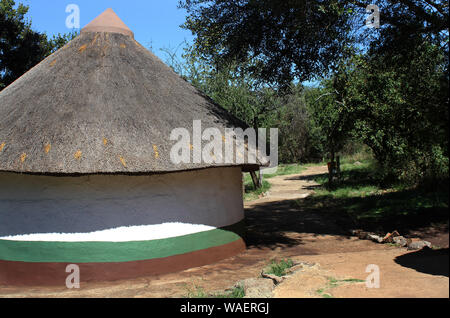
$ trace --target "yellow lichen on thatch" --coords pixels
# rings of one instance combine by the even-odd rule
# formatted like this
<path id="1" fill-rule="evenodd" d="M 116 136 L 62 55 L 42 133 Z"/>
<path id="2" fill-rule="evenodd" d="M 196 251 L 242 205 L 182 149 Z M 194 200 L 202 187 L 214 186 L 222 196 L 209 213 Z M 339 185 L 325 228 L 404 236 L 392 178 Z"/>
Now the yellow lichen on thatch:
<path id="1" fill-rule="evenodd" d="M 103 138 L 103 142 L 104 146 L 106 146 L 108 142 L 109 141 L 105 138 Z"/>
<path id="2" fill-rule="evenodd" d="M 125 159 L 121 156 L 120 155 L 119 159 L 123 166 L 126 168 L 127 166 Z"/>
<path id="3" fill-rule="evenodd" d="M 1 145 L 0 143 L 0 152 L 3 151 L 4 147 L 5 147 L 6 143 L 2 143 Z"/>
<path id="4" fill-rule="evenodd" d="M 26 159 L 27 158 L 27 154 L 25 153 L 23 153 L 20 157 L 20 161 L 23 163 Z"/>
<path id="5" fill-rule="evenodd" d="M 80 160 L 82 156 L 82 153 L 79 149 L 74 155 L 75 159 Z"/>
<path id="6" fill-rule="evenodd" d="M 49 153 L 51 149 L 51 145 L 50 144 L 46 144 L 44 148 L 45 153 L 48 154 Z"/>
<path id="7" fill-rule="evenodd" d="M 125 47 L 126 49 L 126 45 L 124 44 L 120 44 L 120 48 L 124 49 Z"/>
<path id="8" fill-rule="evenodd" d="M 96 42 L 100 34 L 101 33 L 97 33 L 94 38 L 90 45 L 93 46 Z"/>
<path id="9" fill-rule="evenodd" d="M 79 48 L 79 52 L 81 53 L 85 51 L 87 47 L 87 44 L 84 45 Z"/>
<path id="10" fill-rule="evenodd" d="M 49 65 L 52 67 L 56 64 L 56 59 L 52 61 Z"/>
<path id="11" fill-rule="evenodd" d="M 159 154 L 158 149 L 156 145 L 153 145 L 154 155 L 157 160 L 159 158 Z"/>

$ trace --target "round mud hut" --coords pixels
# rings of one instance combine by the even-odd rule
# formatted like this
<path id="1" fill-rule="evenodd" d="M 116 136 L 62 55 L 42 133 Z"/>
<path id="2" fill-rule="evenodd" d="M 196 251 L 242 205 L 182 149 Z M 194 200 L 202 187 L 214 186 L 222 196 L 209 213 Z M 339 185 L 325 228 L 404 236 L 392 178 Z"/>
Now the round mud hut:
<path id="1" fill-rule="evenodd" d="M 241 233 L 244 218 L 242 196 L 242 171 L 253 171 L 259 168 L 257 164 L 239 163 L 173 163 L 169 156 L 173 143 L 169 137 L 174 128 L 193 129 L 193 121 L 200 120 L 203 127 L 217 127 L 222 131 L 227 127 L 242 127 L 240 122 L 197 90 L 136 41 L 132 31 L 109 9 L 80 31 L 80 35 L 29 71 L 0 93 L 0 285 L 26 286 L 65 285 L 68 264 L 79 265 L 81 282 L 116 280 L 167 273 L 211 263 L 237 254 L 246 248 Z"/>

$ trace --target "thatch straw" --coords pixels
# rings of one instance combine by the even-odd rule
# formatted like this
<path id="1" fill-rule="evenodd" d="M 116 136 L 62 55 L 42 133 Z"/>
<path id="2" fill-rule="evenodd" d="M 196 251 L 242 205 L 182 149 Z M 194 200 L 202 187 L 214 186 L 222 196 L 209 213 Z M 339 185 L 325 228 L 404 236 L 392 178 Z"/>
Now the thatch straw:
<path id="1" fill-rule="evenodd" d="M 0 93 L 0 171 L 40 174 L 85 174 L 112 173 L 141 174 L 199 169 L 218 166 L 243 166 L 245 170 L 258 169 L 258 165 L 226 164 L 173 164 L 170 160 L 170 149 L 175 142 L 168 140 L 173 128 L 183 127 L 191 131 L 193 120 L 201 120 L 203 127 L 237 127 L 243 124 L 194 88 L 130 36 L 117 33 L 95 32 L 83 32 L 82 34 L 32 69 Z"/>

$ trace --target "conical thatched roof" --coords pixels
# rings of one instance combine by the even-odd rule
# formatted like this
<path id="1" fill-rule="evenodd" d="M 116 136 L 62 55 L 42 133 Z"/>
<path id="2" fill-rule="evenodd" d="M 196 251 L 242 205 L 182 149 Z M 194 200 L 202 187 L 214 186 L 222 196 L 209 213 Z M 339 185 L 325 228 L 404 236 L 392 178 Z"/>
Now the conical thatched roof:
<path id="1" fill-rule="evenodd" d="M 170 160 L 170 149 L 175 142 L 168 139 L 173 128 L 183 127 L 191 131 L 193 120 L 202 120 L 202 127 L 231 127 L 242 126 L 240 122 L 206 97 L 133 39 L 133 34 L 110 9 L 84 28 L 78 37 L 36 66 L 0 93 L 0 171 L 41 174 L 152 173 L 197 169 L 218 166 L 231 166 L 240 164 L 173 164 Z M 241 165 L 245 170 L 256 169 L 257 165 Z"/>

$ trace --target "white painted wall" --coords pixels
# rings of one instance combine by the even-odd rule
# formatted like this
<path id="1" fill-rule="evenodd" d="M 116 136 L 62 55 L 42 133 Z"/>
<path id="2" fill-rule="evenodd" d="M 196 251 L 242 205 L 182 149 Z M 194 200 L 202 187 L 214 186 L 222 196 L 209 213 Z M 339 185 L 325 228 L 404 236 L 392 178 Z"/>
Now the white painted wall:
<path id="1" fill-rule="evenodd" d="M 206 225 L 214 227 L 221 227 L 237 223 L 244 218 L 242 195 L 242 177 L 240 168 L 214 168 L 202 170 L 146 176 L 100 175 L 69 177 L 40 176 L 8 173 L 0 173 L 0 237 L 15 235 L 42 233 L 84 233 L 126 226 L 148 225 L 175 222 Z"/>

